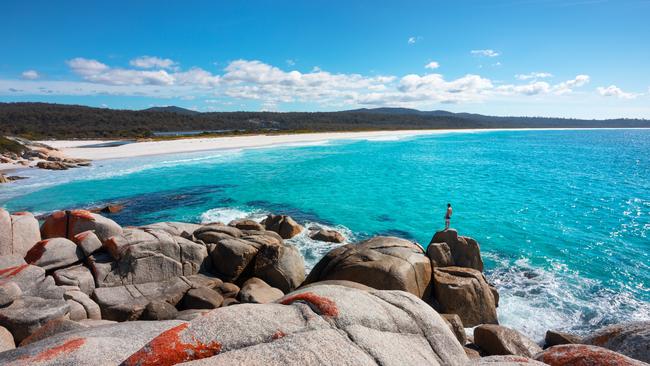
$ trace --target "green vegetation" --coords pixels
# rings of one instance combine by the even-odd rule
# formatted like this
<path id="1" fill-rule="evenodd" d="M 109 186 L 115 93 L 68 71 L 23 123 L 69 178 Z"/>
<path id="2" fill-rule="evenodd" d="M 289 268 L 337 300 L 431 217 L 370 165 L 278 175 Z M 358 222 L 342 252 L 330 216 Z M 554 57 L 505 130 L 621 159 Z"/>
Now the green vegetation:
<path id="1" fill-rule="evenodd" d="M 21 154 L 24 149 L 23 145 L 17 142 L 7 138 L 0 136 L 0 154 L 9 152 L 17 154 Z"/>
<path id="2" fill-rule="evenodd" d="M 611 120 L 585 120 L 550 118 L 510 117 L 495 117 L 473 114 L 438 111 L 427 112 L 400 108 L 365 109 L 337 112 L 293 112 L 287 113 L 265 112 L 227 112 L 199 113 L 176 107 L 164 107 L 141 111 L 105 109 L 81 106 L 40 103 L 0 103 L 0 135 L 20 136 L 30 139 L 103 138 L 152 138 L 156 132 L 191 131 L 224 131 L 219 133 L 207 132 L 203 136 L 263 133 L 283 133 L 417 129 L 507 128 L 597 127 L 650 127 L 650 121 L 625 119 Z M 175 137 L 155 137 L 163 140 Z"/>

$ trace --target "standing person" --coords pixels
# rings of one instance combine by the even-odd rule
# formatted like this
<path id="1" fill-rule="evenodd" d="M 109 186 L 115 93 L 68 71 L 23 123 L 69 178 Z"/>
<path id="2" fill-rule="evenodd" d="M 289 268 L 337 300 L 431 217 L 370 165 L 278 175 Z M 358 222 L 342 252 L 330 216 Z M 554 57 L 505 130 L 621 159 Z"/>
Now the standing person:
<path id="1" fill-rule="evenodd" d="M 450 203 L 448 203 L 445 217 L 445 230 L 447 230 L 448 229 L 450 225 L 450 221 L 452 214 L 452 208 Z"/>

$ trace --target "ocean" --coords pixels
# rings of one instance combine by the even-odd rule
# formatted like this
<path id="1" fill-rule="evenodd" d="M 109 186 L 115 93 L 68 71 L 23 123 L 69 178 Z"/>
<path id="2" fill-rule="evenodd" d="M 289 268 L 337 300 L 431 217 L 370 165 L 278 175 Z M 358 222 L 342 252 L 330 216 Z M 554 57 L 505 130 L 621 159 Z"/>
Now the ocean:
<path id="1" fill-rule="evenodd" d="M 335 227 L 353 242 L 376 235 L 392 235 L 414 240 L 426 247 L 434 232 L 443 228 L 446 203 L 453 204 L 452 228 L 479 241 L 489 281 L 496 285 L 501 295 L 499 321 L 541 341 L 547 328 L 583 333 L 608 324 L 633 320 L 650 320 L 650 130 L 619 130 L 495 131 L 431 135 L 393 139 L 324 141 L 306 146 L 283 146 L 260 149 L 218 151 L 101 161 L 88 168 L 53 173 L 33 169 L 24 173 L 31 178 L 0 188 L 0 205 L 12 211 L 27 210 L 40 214 L 58 209 L 97 206 L 104 203 L 125 202 L 127 209 L 110 217 L 123 225 L 140 225 L 160 221 L 223 222 L 242 217 L 262 217 L 268 212 L 288 214 L 308 226 Z M 300 248 L 310 269 L 333 246 L 300 236 L 290 241 Z"/>

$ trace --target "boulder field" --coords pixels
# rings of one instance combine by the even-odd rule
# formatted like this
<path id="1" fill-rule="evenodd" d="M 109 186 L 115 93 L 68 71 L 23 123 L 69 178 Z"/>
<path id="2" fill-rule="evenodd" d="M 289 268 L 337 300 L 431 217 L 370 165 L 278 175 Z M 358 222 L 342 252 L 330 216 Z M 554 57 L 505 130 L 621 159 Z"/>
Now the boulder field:
<path id="1" fill-rule="evenodd" d="M 378 236 L 358 243 L 341 245 L 344 240 L 339 233 L 323 230 L 309 234 L 313 239 L 332 243 L 333 248 L 307 275 L 300 251 L 287 240 L 307 229 L 288 216 L 270 215 L 261 222 L 246 219 L 225 223 L 198 224 L 167 222 L 138 227 L 122 227 L 105 216 L 84 210 L 58 211 L 39 221 L 29 213 L 10 213 L 0 208 L 0 365 L 15 365 L 331 365 L 643 365 L 648 361 L 650 321 L 610 326 L 584 338 L 549 330 L 546 350 L 517 331 L 497 324 L 498 293 L 483 273 L 479 243 L 451 229 L 436 233 L 426 251 L 417 243 L 394 237 Z M 468 336 L 465 327 L 475 327 L 473 336 Z"/>

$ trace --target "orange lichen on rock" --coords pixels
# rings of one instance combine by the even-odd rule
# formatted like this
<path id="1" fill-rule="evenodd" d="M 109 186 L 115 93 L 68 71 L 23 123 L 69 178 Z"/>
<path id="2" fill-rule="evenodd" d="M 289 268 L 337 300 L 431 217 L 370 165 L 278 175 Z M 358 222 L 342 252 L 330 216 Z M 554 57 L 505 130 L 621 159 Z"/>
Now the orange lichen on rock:
<path id="1" fill-rule="evenodd" d="M 197 340 L 192 336 L 194 343 L 186 343 L 181 340 L 180 332 L 188 328 L 189 323 L 185 323 L 168 330 L 162 333 L 151 341 L 141 349 L 133 354 L 122 363 L 123 366 L 168 366 L 190 361 L 211 357 L 221 352 L 221 343 L 214 341 L 207 344 Z"/>
<path id="2" fill-rule="evenodd" d="M 62 354 L 72 352 L 78 349 L 85 344 L 85 339 L 81 338 L 76 338 L 68 341 L 59 346 L 54 347 L 46 350 L 39 353 L 34 356 L 28 356 L 22 359 L 22 361 L 27 361 L 27 364 L 31 364 L 50 360 Z"/>
<path id="3" fill-rule="evenodd" d="M 29 264 L 24 264 L 16 266 L 0 269 L 0 276 L 5 277 L 10 277 L 14 276 L 22 271 L 26 268 L 29 267 Z"/>
<path id="4" fill-rule="evenodd" d="M 32 264 L 38 261 L 46 251 L 46 246 L 50 240 L 51 239 L 47 239 L 38 242 L 27 252 L 24 258 L 27 263 Z"/>
<path id="5" fill-rule="evenodd" d="M 89 231 L 85 231 L 74 236 L 74 240 L 77 244 L 78 243 L 86 239 L 93 231 L 91 230 L 87 230 Z"/>
<path id="6" fill-rule="evenodd" d="M 70 210 L 70 215 L 76 218 L 89 220 L 91 221 L 95 221 L 95 218 L 90 211 L 86 210 L 72 210 L 71 212 Z"/>
<path id="7" fill-rule="evenodd" d="M 41 231 L 42 235 L 47 238 L 60 237 L 67 237 L 68 224 L 67 223 L 67 216 L 66 212 L 62 211 L 58 211 L 53 213 L 47 218 L 43 224 Z"/>
<path id="8" fill-rule="evenodd" d="M 276 340 L 284 337 L 287 335 L 283 332 L 284 331 L 278 330 L 270 337 L 274 340 Z"/>
<path id="9" fill-rule="evenodd" d="M 305 292 L 286 297 L 280 300 L 279 302 L 284 305 L 289 305 L 296 301 L 304 301 L 314 306 L 318 311 L 322 315 L 327 316 L 334 317 L 338 316 L 339 312 L 338 308 L 335 302 L 327 298 L 318 295 L 312 292 Z"/>
<path id="10" fill-rule="evenodd" d="M 17 212 L 13 213 L 13 216 L 24 216 L 31 215 L 31 213 L 29 212 L 24 211 L 20 212 Z"/>
<path id="11" fill-rule="evenodd" d="M 580 366 L 594 366 L 598 365 L 625 366 L 635 366 L 640 364 L 625 356 L 606 349 L 594 346 L 571 344 L 573 345 L 563 345 L 551 347 L 536 359 L 552 366 L 561 366 L 565 365 Z"/>

